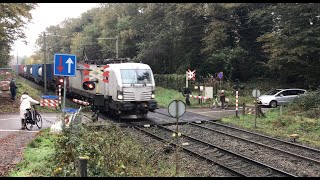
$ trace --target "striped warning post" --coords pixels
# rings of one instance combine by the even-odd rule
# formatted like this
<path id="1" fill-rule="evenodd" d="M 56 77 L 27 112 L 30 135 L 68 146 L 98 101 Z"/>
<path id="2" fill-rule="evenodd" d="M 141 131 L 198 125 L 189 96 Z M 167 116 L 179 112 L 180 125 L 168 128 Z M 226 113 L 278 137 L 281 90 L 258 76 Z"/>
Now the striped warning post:
<path id="1" fill-rule="evenodd" d="M 91 104 L 88 102 L 82 101 L 77 99 L 73 99 L 73 102 L 83 105 L 86 105 L 87 106 Z"/>
<path id="2" fill-rule="evenodd" d="M 211 99 L 209 97 L 201 96 L 199 96 L 189 95 L 189 97 L 197 99 L 206 99 L 204 100 Z"/>
<path id="3" fill-rule="evenodd" d="M 238 116 L 238 91 L 236 91 L 236 116 Z"/>
<path id="4" fill-rule="evenodd" d="M 61 104 L 61 85 L 59 85 L 58 92 L 58 99 L 59 97 L 58 103 Z"/>

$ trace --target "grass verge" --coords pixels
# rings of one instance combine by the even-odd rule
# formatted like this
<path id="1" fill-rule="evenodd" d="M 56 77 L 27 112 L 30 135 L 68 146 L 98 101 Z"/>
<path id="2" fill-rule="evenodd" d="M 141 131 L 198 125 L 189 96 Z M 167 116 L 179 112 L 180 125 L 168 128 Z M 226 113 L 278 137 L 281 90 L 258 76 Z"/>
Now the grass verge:
<path id="1" fill-rule="evenodd" d="M 305 117 L 299 116 L 294 116 L 286 115 L 284 112 L 281 117 L 279 108 L 277 109 L 273 109 L 267 112 L 265 118 L 256 118 L 256 128 L 254 127 L 255 119 L 254 115 L 240 115 L 239 118 L 235 117 L 231 117 L 223 118 L 221 121 L 225 123 L 232 124 L 245 129 L 252 130 L 266 134 L 276 137 L 283 138 L 289 141 L 289 135 L 294 134 L 299 134 L 300 137 L 297 141 L 305 144 L 320 147 L 320 119 L 313 119 Z"/>
<path id="2" fill-rule="evenodd" d="M 157 155 L 159 152 L 152 151 L 144 148 L 134 139 L 129 135 L 123 132 L 119 127 L 107 123 L 105 128 L 98 130 L 83 126 L 75 131 L 66 129 L 62 134 L 56 135 L 49 133 L 49 129 L 42 130 L 39 136 L 28 145 L 23 154 L 23 159 L 9 174 L 10 177 L 40 176 L 71 177 L 78 176 L 77 162 L 79 156 L 88 156 L 88 177 L 133 177 L 148 176 L 152 177 L 159 176 L 175 176 L 175 166 L 164 161 Z"/>
<path id="3" fill-rule="evenodd" d="M 50 129 L 48 128 L 40 131 L 41 132 L 39 136 L 28 144 L 23 154 L 23 158 L 21 162 L 17 164 L 17 166 L 10 172 L 8 176 L 11 177 L 23 177 L 34 176 L 32 177 L 50 175 L 52 171 L 53 162 L 52 161 L 54 153 L 54 142 L 57 137 L 56 135 L 49 134 Z"/>

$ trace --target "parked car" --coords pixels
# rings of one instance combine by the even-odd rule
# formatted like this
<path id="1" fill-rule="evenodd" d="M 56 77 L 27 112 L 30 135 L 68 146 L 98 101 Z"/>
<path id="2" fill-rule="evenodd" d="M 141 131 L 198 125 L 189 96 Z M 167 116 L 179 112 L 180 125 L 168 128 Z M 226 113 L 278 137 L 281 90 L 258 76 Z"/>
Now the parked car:
<path id="1" fill-rule="evenodd" d="M 277 107 L 277 106 L 286 104 L 290 102 L 295 98 L 302 94 L 305 94 L 307 91 L 304 89 L 290 88 L 292 89 L 274 89 L 259 97 L 257 101 L 259 105 L 260 104 L 266 106 L 272 107 L 273 108 Z"/>

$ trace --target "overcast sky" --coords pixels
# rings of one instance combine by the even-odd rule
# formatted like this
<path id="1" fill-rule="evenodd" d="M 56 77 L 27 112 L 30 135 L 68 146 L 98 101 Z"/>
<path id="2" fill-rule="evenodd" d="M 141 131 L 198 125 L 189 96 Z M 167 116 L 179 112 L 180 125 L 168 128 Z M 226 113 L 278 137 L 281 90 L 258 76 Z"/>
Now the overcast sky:
<path id="1" fill-rule="evenodd" d="M 80 17 L 80 15 L 90 9 L 99 5 L 99 3 L 38 3 L 38 7 L 31 11 L 33 17 L 31 21 L 27 26 L 27 29 L 25 29 L 26 39 L 29 45 L 25 45 L 21 40 L 17 40 L 14 44 L 12 48 L 11 55 L 17 56 L 17 52 L 20 57 L 25 55 L 29 56 L 36 50 L 35 43 L 36 40 L 41 33 L 45 31 L 46 27 L 53 25 L 57 25 L 61 22 L 67 18 L 73 18 Z"/>

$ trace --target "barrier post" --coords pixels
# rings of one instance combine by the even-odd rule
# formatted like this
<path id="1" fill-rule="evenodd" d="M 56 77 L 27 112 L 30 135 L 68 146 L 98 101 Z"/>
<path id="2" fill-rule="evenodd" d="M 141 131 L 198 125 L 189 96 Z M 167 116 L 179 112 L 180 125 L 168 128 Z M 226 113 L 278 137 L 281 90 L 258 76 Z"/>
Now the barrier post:
<path id="1" fill-rule="evenodd" d="M 246 107 L 245 103 L 243 103 L 243 117 L 245 114 L 245 109 Z"/>
<path id="2" fill-rule="evenodd" d="M 236 117 L 238 117 L 238 91 L 236 91 Z"/>

